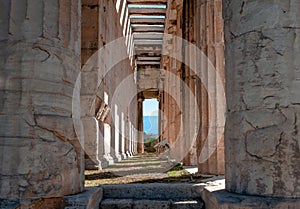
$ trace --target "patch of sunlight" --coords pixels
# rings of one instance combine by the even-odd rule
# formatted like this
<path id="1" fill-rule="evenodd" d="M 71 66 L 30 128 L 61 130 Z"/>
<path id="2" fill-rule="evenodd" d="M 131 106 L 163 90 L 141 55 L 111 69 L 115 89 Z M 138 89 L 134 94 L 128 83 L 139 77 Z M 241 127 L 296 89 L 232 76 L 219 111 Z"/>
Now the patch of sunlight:
<path id="1" fill-rule="evenodd" d="M 175 171 L 170 171 L 167 173 L 169 177 L 179 177 L 189 175 L 189 173 L 187 171 L 183 170 L 173 170 Z"/>

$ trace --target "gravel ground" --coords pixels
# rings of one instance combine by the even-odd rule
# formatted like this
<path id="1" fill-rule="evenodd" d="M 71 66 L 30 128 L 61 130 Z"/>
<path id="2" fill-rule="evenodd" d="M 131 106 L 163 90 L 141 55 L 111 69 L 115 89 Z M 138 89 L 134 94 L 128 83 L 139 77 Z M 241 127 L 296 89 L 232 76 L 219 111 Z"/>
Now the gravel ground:
<path id="1" fill-rule="evenodd" d="M 85 179 L 86 177 L 85 186 L 97 186 L 103 184 L 117 184 L 140 183 L 178 183 L 182 182 L 189 183 L 196 183 L 200 182 L 203 178 L 194 174 L 190 174 L 184 170 L 183 170 L 181 166 L 177 166 L 173 167 L 173 164 L 168 163 L 167 160 L 160 159 L 156 155 L 152 154 L 144 154 L 135 156 L 109 166 L 107 169 L 99 170 L 90 170 L 85 172 Z"/>

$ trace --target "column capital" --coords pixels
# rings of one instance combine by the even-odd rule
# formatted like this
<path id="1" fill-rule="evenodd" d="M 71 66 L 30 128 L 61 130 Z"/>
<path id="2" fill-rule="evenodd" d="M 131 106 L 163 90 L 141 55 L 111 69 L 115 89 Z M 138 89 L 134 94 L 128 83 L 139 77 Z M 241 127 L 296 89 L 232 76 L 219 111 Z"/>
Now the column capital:
<path id="1" fill-rule="evenodd" d="M 141 103 L 146 99 L 143 98 L 138 98 L 138 102 Z"/>

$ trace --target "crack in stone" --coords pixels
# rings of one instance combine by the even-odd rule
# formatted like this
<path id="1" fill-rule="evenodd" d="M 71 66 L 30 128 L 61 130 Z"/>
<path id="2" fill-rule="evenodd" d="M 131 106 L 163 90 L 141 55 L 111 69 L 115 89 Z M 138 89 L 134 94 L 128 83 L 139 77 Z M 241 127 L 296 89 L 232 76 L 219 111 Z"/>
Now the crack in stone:
<path id="1" fill-rule="evenodd" d="M 246 148 L 246 153 L 250 156 L 258 159 L 261 160 L 272 163 L 278 163 L 278 161 L 273 161 L 269 159 L 264 158 L 266 157 L 261 157 L 257 155 L 250 153 Z M 272 157 L 271 155 L 270 157 Z"/>
<path id="2" fill-rule="evenodd" d="M 288 117 L 283 113 L 279 104 L 277 102 L 275 105 L 275 110 L 278 110 L 284 118 L 285 119 L 282 123 L 286 122 L 288 119 Z"/>
<path id="3" fill-rule="evenodd" d="M 26 124 L 33 128 L 36 128 L 37 127 L 43 130 L 45 130 L 53 134 L 58 138 L 62 140 L 64 142 L 70 141 L 66 138 L 66 137 L 62 135 L 58 132 L 54 130 L 49 129 L 45 127 L 38 125 L 37 121 L 36 120 L 36 116 L 34 113 L 33 117 L 34 116 L 33 118 L 35 122 L 35 124 L 32 124 L 26 120 L 26 119 L 22 117 L 22 118 Z M 47 139 L 40 137 L 44 142 L 46 140 L 47 141 L 50 139 Z M 49 141 L 52 142 L 54 141 Z"/>
<path id="4" fill-rule="evenodd" d="M 272 48 L 276 53 L 277 54 L 281 56 L 285 56 L 283 54 L 278 51 L 273 47 Z"/>
<path id="5" fill-rule="evenodd" d="M 241 7 L 240 12 L 238 13 L 242 14 L 244 10 L 245 2 L 246 1 L 243 1 Z"/>
<path id="6" fill-rule="evenodd" d="M 281 132 L 278 144 L 275 146 L 275 150 L 274 154 L 271 155 L 270 157 L 276 156 L 274 155 L 278 152 L 279 148 L 279 147 L 282 143 L 284 132 Z"/>
<path id="7" fill-rule="evenodd" d="M 284 26 L 281 28 L 288 29 L 300 29 L 300 27 L 294 26 Z"/>
<path id="8" fill-rule="evenodd" d="M 62 79 L 63 82 L 71 85 L 73 84 L 69 81 L 65 79 Z"/>
<path id="9" fill-rule="evenodd" d="M 246 119 L 244 120 L 255 130 L 259 127 L 255 127 L 251 122 Z"/>
<path id="10" fill-rule="evenodd" d="M 74 151 L 74 147 L 72 146 L 73 147 L 64 154 L 63 155 L 63 156 L 67 156 L 73 149 Z"/>
<path id="11" fill-rule="evenodd" d="M 264 100 L 271 98 L 274 98 L 276 96 L 267 96 L 262 99 Z"/>
<path id="12" fill-rule="evenodd" d="M 40 46 L 34 46 L 33 49 L 38 49 L 42 51 L 47 53 L 48 55 L 45 59 L 40 62 L 44 62 L 48 60 L 51 56 L 50 52 L 49 51 L 45 49 Z"/>
<path id="13" fill-rule="evenodd" d="M 297 135 L 299 131 L 298 130 L 297 122 L 298 120 L 297 115 L 295 112 L 294 119 L 294 133 L 292 134 Z"/>
<path id="14" fill-rule="evenodd" d="M 248 148 L 244 149 L 246 150 L 246 153 L 252 157 L 254 157 L 258 159 L 273 163 L 278 163 L 278 161 L 273 161 L 269 159 L 265 159 L 267 158 L 271 158 L 275 156 L 279 149 L 279 147 L 282 143 L 284 132 L 281 132 L 280 135 L 278 142 L 275 146 L 275 152 L 272 154 L 266 157 L 262 157 L 251 153 L 246 149 Z M 267 127 L 256 129 L 257 130 L 265 129 L 271 127 L 277 127 L 275 126 L 269 126 Z M 245 146 L 247 147 L 247 145 Z"/>
<path id="15" fill-rule="evenodd" d="M 264 35 L 262 31 L 255 30 L 251 30 L 240 34 L 235 34 L 231 31 L 230 30 L 231 35 L 235 38 L 239 38 L 243 36 L 247 35 L 251 33 L 256 33 L 260 35 L 260 39 L 264 40 L 265 39 L 269 40 L 274 41 L 273 39 L 265 35 Z"/>
<path id="16" fill-rule="evenodd" d="M 243 103 L 245 107 L 245 111 L 247 111 L 251 110 L 247 105 L 244 99 L 245 98 L 241 98 L 241 102 Z"/>
<path id="17" fill-rule="evenodd" d="M 64 142 L 68 142 L 68 139 L 64 136 L 62 135 L 58 132 L 54 130 L 51 130 L 47 128 L 43 127 L 39 125 L 36 126 L 42 129 L 52 133 L 53 134 L 58 138 L 62 140 Z"/>

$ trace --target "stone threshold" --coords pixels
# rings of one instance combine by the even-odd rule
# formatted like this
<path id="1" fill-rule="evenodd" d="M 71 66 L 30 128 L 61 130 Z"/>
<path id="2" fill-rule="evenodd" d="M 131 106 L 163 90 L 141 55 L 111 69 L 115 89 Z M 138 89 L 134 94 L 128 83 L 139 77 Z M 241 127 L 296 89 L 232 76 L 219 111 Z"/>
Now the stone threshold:
<path id="1" fill-rule="evenodd" d="M 43 198 L 38 199 L 29 201 L 22 201 L 6 200 L 0 199 L 0 209 L 99 209 L 99 205 L 102 200 L 103 196 L 103 189 L 99 187 L 88 187 L 81 193 L 77 194 L 63 197 Z"/>
<path id="2" fill-rule="evenodd" d="M 218 177 L 219 178 L 213 177 L 215 178 L 208 179 L 202 184 L 195 185 L 200 191 L 199 197 L 204 201 L 205 205 L 205 209 L 300 209 L 300 198 L 276 198 L 257 196 L 243 195 L 239 194 L 231 193 L 225 190 L 225 180 Z M 104 199 L 103 187 L 87 187 L 85 191 L 79 194 L 67 196 L 63 198 L 65 203 L 63 209 L 98 209 L 100 202 Z M 6 201 L 2 200 L 4 201 L 0 201 L 0 208 L 9 209 L 21 209 L 25 208 L 21 206 L 19 202 L 10 201 Z M 147 186 L 147 184 L 142 184 L 146 187 L 152 186 L 151 184 Z M 124 185 L 121 187 L 127 187 L 131 185 Z M 169 187 L 166 183 L 164 187 Z M 175 185 L 170 184 L 171 187 Z M 182 185 L 188 185 L 187 183 Z M 109 185 L 105 186 L 109 188 Z M 36 203 L 32 204 L 36 206 Z M 113 187 L 115 185 L 110 185 Z"/>
<path id="3" fill-rule="evenodd" d="M 300 209 L 300 198 L 295 199 L 291 198 L 277 198 L 257 196 L 243 195 L 239 194 L 231 193 L 225 190 L 225 180 L 215 180 L 217 181 L 207 182 L 208 186 L 205 187 L 201 194 L 202 199 L 205 203 L 205 209 Z"/>

